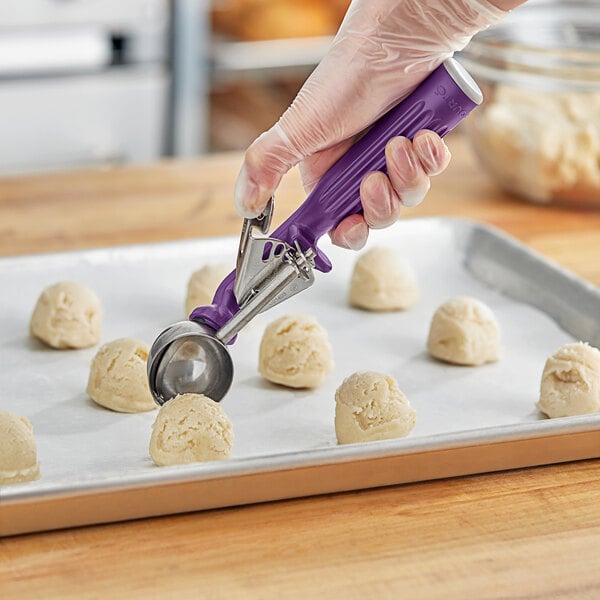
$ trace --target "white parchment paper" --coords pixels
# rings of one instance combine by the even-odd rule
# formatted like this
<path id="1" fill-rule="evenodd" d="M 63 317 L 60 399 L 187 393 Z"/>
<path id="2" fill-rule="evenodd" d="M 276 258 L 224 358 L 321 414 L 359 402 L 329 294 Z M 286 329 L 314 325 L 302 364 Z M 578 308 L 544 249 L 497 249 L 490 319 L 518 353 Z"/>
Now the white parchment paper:
<path id="1" fill-rule="evenodd" d="M 236 371 L 234 385 L 222 405 L 233 421 L 235 440 L 233 460 L 261 456 L 274 459 L 286 453 L 335 447 L 334 392 L 344 377 L 358 370 L 376 370 L 394 375 L 417 412 L 417 425 L 407 439 L 395 441 L 399 453 L 409 441 L 435 435 L 476 429 L 518 425 L 545 418 L 535 410 L 541 373 L 547 356 L 573 338 L 544 313 L 524 303 L 517 303 L 479 282 L 463 267 L 465 258 L 453 220 L 410 220 L 388 230 L 373 233 L 368 247 L 378 244 L 395 248 L 410 260 L 417 272 L 421 290 L 420 302 L 407 312 L 373 314 L 350 308 L 347 304 L 348 285 L 356 254 L 331 247 L 325 239 L 322 246 L 335 266 L 331 274 L 320 274 L 312 288 L 255 319 L 241 335 L 232 350 Z M 192 271 L 207 263 L 226 261 L 233 266 L 238 239 L 229 238 L 2 259 L 0 265 L 0 408 L 27 416 L 33 424 L 42 472 L 40 481 L 3 487 L 4 497 L 94 482 L 100 486 L 144 474 L 158 479 L 170 469 L 155 467 L 148 455 L 149 432 L 156 413 L 120 414 L 96 406 L 85 394 L 89 365 L 97 349 L 62 351 L 50 349 L 28 335 L 29 318 L 41 289 L 60 280 L 74 280 L 93 287 L 105 308 L 102 343 L 124 336 L 138 337 L 150 344 L 163 328 L 186 317 L 183 306 L 187 282 Z M 295 391 L 269 384 L 257 372 L 258 345 L 265 325 L 284 313 L 301 312 L 314 314 L 329 332 L 336 367 L 319 390 Z M 501 325 L 504 351 L 500 363 L 474 368 L 451 366 L 429 359 L 424 347 L 433 310 L 449 298 L 458 294 L 475 296 L 491 306 Z M 202 464 L 174 468 L 200 473 Z M 216 473 L 220 463 L 209 466 Z"/>

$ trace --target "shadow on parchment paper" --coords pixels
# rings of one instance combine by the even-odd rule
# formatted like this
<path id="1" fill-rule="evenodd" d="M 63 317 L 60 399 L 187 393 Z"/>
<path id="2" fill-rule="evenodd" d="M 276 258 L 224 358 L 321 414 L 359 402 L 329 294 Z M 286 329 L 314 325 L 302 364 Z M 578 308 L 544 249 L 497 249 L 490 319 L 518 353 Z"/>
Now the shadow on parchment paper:
<path id="1" fill-rule="evenodd" d="M 36 434 L 51 435 L 61 435 L 76 434 L 101 430 L 112 425 L 115 421 L 123 418 L 123 413 L 119 413 L 103 408 L 95 403 L 84 392 L 70 397 L 58 403 L 54 403 L 29 416 Z"/>
<path id="2" fill-rule="evenodd" d="M 39 353 L 48 353 L 57 352 L 57 350 L 47 345 L 37 338 L 27 334 L 11 338 L 4 338 L 0 340 L 0 348 L 6 348 L 12 351 L 18 348 L 24 348 L 29 351 Z M 3 324 L 0 322 L 0 332 L 4 329 Z M 28 332 L 28 325 L 24 330 Z"/>
<path id="3" fill-rule="evenodd" d="M 243 384 L 248 392 L 253 395 L 256 394 L 260 396 L 261 400 L 261 410 L 268 413 L 270 408 L 275 411 L 279 411 L 286 402 L 297 402 L 314 396 L 315 390 L 307 389 L 296 389 L 272 383 L 258 375 L 254 375 L 241 379 L 237 380 L 237 384 Z M 239 403 L 236 408 L 236 412 L 241 416 L 251 414 L 255 411 L 255 407 L 254 403 Z M 285 393 L 285 396 L 281 395 L 275 396 L 265 395 L 260 392 L 277 391 Z M 269 402 L 268 408 L 265 408 L 265 401 Z M 246 405 L 247 410 L 243 410 Z"/>
<path id="4" fill-rule="evenodd" d="M 444 388 L 450 381 L 455 381 L 472 376 L 474 368 L 484 378 L 486 368 L 493 368 L 495 363 L 475 367 L 449 364 L 435 359 L 426 351 L 422 351 L 393 368 L 393 374 L 396 378 L 400 387 L 408 395 L 412 390 L 419 391 L 424 387 L 424 381 L 429 392 Z"/>

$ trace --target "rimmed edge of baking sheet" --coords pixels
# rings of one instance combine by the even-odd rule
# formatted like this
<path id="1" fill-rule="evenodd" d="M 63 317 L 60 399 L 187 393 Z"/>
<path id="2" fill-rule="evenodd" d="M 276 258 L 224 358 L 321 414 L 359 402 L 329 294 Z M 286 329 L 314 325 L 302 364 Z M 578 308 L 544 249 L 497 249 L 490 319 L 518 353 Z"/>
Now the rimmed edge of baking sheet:
<path id="1" fill-rule="evenodd" d="M 90 490 L 67 496 L 32 497 L 5 505 L 0 513 L 0 536 L 4 536 L 93 524 L 98 524 L 301 497 L 498 471 L 592 458 L 600 455 L 600 436 L 597 429 L 589 430 L 589 422 L 584 421 L 583 428 L 572 423 L 548 430 L 546 434 L 520 439 L 509 434 L 508 439 L 458 445 L 460 437 L 446 447 L 430 448 L 424 443 L 408 452 L 383 451 L 384 441 L 381 449 L 353 461 L 351 455 L 344 460 L 298 464 L 294 466 L 276 461 L 270 468 L 253 470 L 239 466 L 239 471 L 225 475 L 206 472 L 204 477 L 183 476 L 174 470 L 167 478 L 151 485 L 136 485 L 114 490 Z M 553 438 L 560 442 L 553 445 Z"/>
<path id="2" fill-rule="evenodd" d="M 229 460 L 224 462 L 172 467 L 157 480 L 154 473 L 143 472 L 121 481 L 85 482 L 70 486 L 62 484 L 41 484 L 33 491 L 0 489 L 0 536 L 96 523 L 100 523 L 326 493 L 343 491 L 591 458 L 600 456 L 600 414 L 470 430 L 415 439 L 404 439 Z M 593 318 L 600 313 L 600 289 L 552 262 L 503 232 L 489 225 L 464 219 L 435 217 L 420 220 L 452 224 L 465 234 L 457 237 L 465 252 L 465 267 L 486 284 L 514 299 L 537 306 L 573 335 L 600 345 L 600 323 Z M 105 258 L 107 248 L 44 255 L 45 260 L 76 255 L 92 261 Z M 141 252 L 158 244 L 138 244 L 109 249 L 114 251 Z M 468 247 L 475 242 L 488 245 L 487 253 L 469 254 Z M 20 257 L 7 257 L 12 261 L 36 260 L 37 254 Z M 205 239 L 207 244 L 223 244 L 224 238 Z M 159 244 L 181 246 L 182 240 Z M 576 303 L 583 303 L 584 321 Z M 520 261 L 518 274 L 514 270 L 515 258 Z M 553 439 L 561 439 L 560 445 L 549 443 Z"/>

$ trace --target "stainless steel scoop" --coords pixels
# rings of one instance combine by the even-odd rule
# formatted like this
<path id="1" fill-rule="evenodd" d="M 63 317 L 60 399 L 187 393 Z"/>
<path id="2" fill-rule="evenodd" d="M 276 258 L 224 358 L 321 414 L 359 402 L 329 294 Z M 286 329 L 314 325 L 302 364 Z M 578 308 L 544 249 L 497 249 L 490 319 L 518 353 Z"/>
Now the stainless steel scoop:
<path id="1" fill-rule="evenodd" d="M 385 147 L 390 138 L 401 135 L 411 138 L 421 129 L 431 129 L 443 136 L 457 124 L 482 101 L 481 92 L 467 72 L 453 59 L 446 59 L 415 91 L 386 114 L 328 170 L 302 205 L 269 237 L 264 237 L 269 229 L 273 207 L 272 198 L 264 212 L 254 219 L 244 219 L 240 240 L 236 269 L 219 286 L 211 305 L 195 309 L 187 321 L 177 323 L 161 333 L 152 346 L 148 360 L 148 373 L 151 392 L 159 406 L 178 394 L 189 392 L 203 394 L 219 402 L 230 388 L 233 378 L 233 364 L 226 345 L 233 343 L 238 332 L 255 316 L 307 288 L 314 282 L 314 269 L 327 273 L 332 267 L 328 259 L 317 246 L 318 240 L 345 218 L 362 210 L 359 191 L 362 177 L 375 169 L 386 172 Z"/>
<path id="2" fill-rule="evenodd" d="M 181 393 L 197 393 L 199 389 L 210 398 L 221 399 L 227 392 L 232 382 L 234 369 L 230 354 L 225 346 L 226 342 L 220 339 L 214 330 L 200 323 L 193 321 L 182 321 L 171 326 L 159 335 L 152 347 L 152 360 L 149 359 L 149 380 L 153 382 L 152 391 L 155 400 L 161 405 L 169 399 Z"/>
<path id="3" fill-rule="evenodd" d="M 220 313 L 206 306 L 193 312 L 192 320 L 179 322 L 164 330 L 155 341 L 150 351 L 148 362 L 148 372 L 151 392 L 159 405 L 180 393 L 202 393 L 216 401 L 221 400 L 229 390 L 233 377 L 233 364 L 226 344 L 233 342 L 238 332 L 258 313 L 266 310 L 312 285 L 314 281 L 313 266 L 313 252 L 310 248 L 305 252 L 278 239 L 254 237 L 253 233 L 256 228 L 263 234 L 268 230 L 273 208 L 272 198 L 262 214 L 254 219 L 244 219 L 238 252 L 236 272 L 227 277 L 215 295 L 215 302 L 221 310 L 227 307 L 233 314 L 218 331 L 206 323 L 211 317 L 219 319 Z M 227 284 L 234 274 L 233 297 Z M 203 321 L 193 319 L 199 310 Z"/>

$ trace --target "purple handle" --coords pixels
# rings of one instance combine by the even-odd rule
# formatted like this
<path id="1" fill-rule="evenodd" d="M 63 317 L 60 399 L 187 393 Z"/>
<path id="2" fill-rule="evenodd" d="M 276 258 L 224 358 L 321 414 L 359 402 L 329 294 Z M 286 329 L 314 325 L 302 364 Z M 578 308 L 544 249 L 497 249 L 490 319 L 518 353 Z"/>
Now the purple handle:
<path id="1" fill-rule="evenodd" d="M 318 249 L 317 242 L 323 235 L 336 227 L 344 218 L 362 211 L 359 192 L 362 179 L 369 172 L 378 170 L 386 173 L 385 147 L 390 138 L 401 135 L 411 138 L 421 129 L 431 129 L 443 137 L 482 101 L 481 93 L 467 72 L 453 59 L 447 59 L 418 86 L 415 91 L 379 119 L 366 134 L 351 147 L 323 176 L 302 205 L 281 225 L 270 236 L 284 241 L 293 246 L 297 240 L 303 250 L 310 248 L 316 249 L 315 268 L 323 272 L 331 271 L 332 266 L 327 256 Z M 217 330 L 239 310 L 233 291 L 235 271 L 221 283 L 210 306 L 197 308 L 191 315 L 191 319 L 200 320 Z"/>

